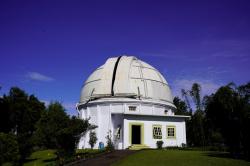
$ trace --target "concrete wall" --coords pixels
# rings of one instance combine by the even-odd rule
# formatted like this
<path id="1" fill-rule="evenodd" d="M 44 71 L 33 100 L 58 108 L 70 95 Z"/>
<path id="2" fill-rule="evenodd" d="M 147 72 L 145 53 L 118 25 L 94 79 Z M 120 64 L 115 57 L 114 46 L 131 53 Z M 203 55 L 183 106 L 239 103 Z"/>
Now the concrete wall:
<path id="1" fill-rule="evenodd" d="M 98 140 L 94 147 L 96 149 L 98 148 L 99 142 L 103 142 L 106 146 L 106 141 L 107 141 L 105 137 L 108 135 L 109 129 L 113 134 L 113 125 L 111 121 L 110 105 L 100 105 L 102 106 L 97 105 L 95 106 L 88 107 L 85 109 L 80 110 L 82 117 L 80 118 L 85 119 L 91 118 L 90 119 L 90 123 L 97 126 L 97 127 L 95 130 Z M 90 148 L 89 141 L 89 132 L 87 132 L 80 140 L 78 146 L 79 149 L 88 148 Z"/>
<path id="2" fill-rule="evenodd" d="M 142 116 L 126 115 L 124 118 L 124 148 L 128 148 L 131 144 L 129 140 L 130 135 L 128 134 L 129 132 L 129 124 L 138 123 L 140 123 L 144 125 L 144 137 L 144 144 L 150 147 L 151 148 L 157 148 L 156 143 L 158 140 L 162 140 L 164 142 L 163 147 L 170 146 L 182 146 L 183 143 L 186 144 L 186 133 L 185 120 L 182 118 L 178 118 L 170 117 L 172 118 L 162 117 Z M 153 136 L 153 125 L 161 125 L 162 127 L 162 139 L 154 139 Z M 176 138 L 173 139 L 167 138 L 167 126 L 175 126 L 176 130 Z"/>
<path id="3" fill-rule="evenodd" d="M 88 107 L 80 109 L 80 118 L 85 119 L 90 118 L 90 123 L 99 126 L 95 130 L 98 139 L 96 144 L 94 148 L 98 148 L 98 143 L 103 142 L 105 146 L 107 141 L 106 137 L 111 130 L 111 135 L 117 149 L 123 149 L 127 148 L 131 145 L 129 142 L 129 123 L 134 123 L 139 122 L 144 124 L 144 144 L 152 148 L 156 148 L 156 144 L 157 140 L 153 138 L 153 132 L 152 125 L 162 125 L 162 134 L 163 138 L 161 139 L 164 143 L 163 146 L 181 146 L 183 142 L 186 145 L 186 138 L 185 119 L 180 117 L 175 117 L 171 109 L 167 107 L 152 104 L 134 103 L 113 103 L 109 104 L 102 104 L 92 105 Z M 86 148 L 90 148 L 89 142 L 89 133 L 86 133 L 80 140 L 78 146 L 79 149 Z M 176 126 L 176 139 L 166 139 L 167 132 L 166 125 Z M 119 126 L 121 126 L 121 135 L 119 140 L 115 139 L 115 132 Z M 136 111 L 129 111 L 129 106 L 136 106 Z"/>

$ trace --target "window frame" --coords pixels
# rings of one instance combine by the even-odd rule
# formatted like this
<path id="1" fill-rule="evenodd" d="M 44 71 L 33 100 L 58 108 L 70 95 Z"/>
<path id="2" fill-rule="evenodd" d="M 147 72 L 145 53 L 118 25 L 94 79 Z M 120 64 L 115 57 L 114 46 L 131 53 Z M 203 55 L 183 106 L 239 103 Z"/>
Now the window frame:
<path id="1" fill-rule="evenodd" d="M 176 139 L 176 126 L 174 125 L 167 125 L 166 128 L 166 133 L 167 139 Z M 168 129 L 174 129 L 174 133 L 173 131 L 174 136 L 169 136 L 168 131 Z"/>
<path id="2" fill-rule="evenodd" d="M 162 125 L 155 124 L 153 125 L 152 126 L 152 138 L 154 139 L 161 140 L 163 138 Z M 161 131 L 161 138 L 155 138 L 154 133 L 154 129 L 155 127 L 159 127 Z M 160 135 L 156 135 L 156 137 L 158 136 Z"/>
<path id="3" fill-rule="evenodd" d="M 129 105 L 128 107 L 128 111 L 135 112 L 137 111 L 137 106 L 133 105 Z"/>

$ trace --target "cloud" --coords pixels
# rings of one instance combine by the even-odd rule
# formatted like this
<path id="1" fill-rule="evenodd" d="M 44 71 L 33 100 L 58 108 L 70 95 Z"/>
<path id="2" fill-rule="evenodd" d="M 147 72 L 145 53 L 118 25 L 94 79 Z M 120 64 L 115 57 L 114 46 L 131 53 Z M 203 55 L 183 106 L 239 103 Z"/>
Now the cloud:
<path id="1" fill-rule="evenodd" d="M 249 49 L 249 47 L 250 41 L 248 40 L 204 40 L 200 43 L 204 46 L 214 47 L 221 48 L 221 47 L 224 48 L 226 47 L 232 49 L 242 50 Z"/>
<path id="2" fill-rule="evenodd" d="M 211 56 L 217 58 L 217 57 L 226 58 L 239 58 L 250 57 L 249 53 L 250 47 L 249 48 L 250 42 L 249 40 L 205 40 L 201 42 L 201 48 L 204 49 L 212 51 Z"/>
<path id="3" fill-rule="evenodd" d="M 38 81 L 49 82 L 54 80 L 54 78 L 47 76 L 37 72 L 28 72 L 26 75 L 26 76 L 28 79 Z"/>
<path id="4" fill-rule="evenodd" d="M 139 53 L 143 56 L 148 57 L 158 58 L 171 59 L 181 59 L 185 58 L 184 59 L 188 57 L 186 56 L 181 52 L 176 50 L 165 50 L 167 51 L 159 52 L 143 53 Z"/>
<path id="5" fill-rule="evenodd" d="M 201 86 L 201 92 L 202 96 L 206 95 L 210 95 L 210 94 L 215 92 L 222 84 L 216 82 L 212 80 L 196 79 L 178 79 L 174 81 L 172 87 L 174 97 L 175 96 L 180 96 L 181 98 L 181 89 L 190 90 L 193 83 L 199 83 Z"/>
<path id="6" fill-rule="evenodd" d="M 68 102 L 66 103 L 62 103 L 62 104 L 66 110 L 75 110 L 76 112 L 76 103 L 72 103 Z"/>
<path id="7" fill-rule="evenodd" d="M 212 77 L 213 74 L 213 76 L 221 74 L 224 74 L 229 72 L 229 70 L 223 69 L 222 69 L 218 67 L 216 67 L 210 66 L 205 69 L 206 71 L 202 71 L 203 76 L 205 72 L 207 72 L 208 75 L 209 73 Z"/>
<path id="8" fill-rule="evenodd" d="M 40 101 L 44 103 L 46 107 L 50 104 L 50 101 L 44 100 L 42 100 Z"/>
<path id="9" fill-rule="evenodd" d="M 249 55 L 245 53 L 236 53 L 233 51 L 221 51 L 217 52 L 211 55 L 211 56 L 215 57 L 230 58 L 237 58 L 248 57 Z"/>
<path id="10" fill-rule="evenodd" d="M 151 53 L 138 53 L 143 57 L 158 58 L 163 59 L 175 61 L 179 61 L 192 62 L 200 62 L 205 60 L 207 58 L 204 56 L 197 56 L 194 52 L 189 50 L 189 51 L 184 52 L 183 50 L 174 50 L 168 51 L 167 49 L 167 51 Z M 190 56 L 191 53 L 194 56 Z"/>

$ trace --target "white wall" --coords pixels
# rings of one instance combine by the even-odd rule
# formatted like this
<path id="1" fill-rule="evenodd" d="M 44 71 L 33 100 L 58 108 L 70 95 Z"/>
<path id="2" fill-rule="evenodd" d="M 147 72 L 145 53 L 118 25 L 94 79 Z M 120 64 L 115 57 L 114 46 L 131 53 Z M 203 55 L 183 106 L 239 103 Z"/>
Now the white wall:
<path id="1" fill-rule="evenodd" d="M 113 139 L 114 134 L 119 124 L 122 127 L 120 140 L 117 141 L 116 148 L 120 149 L 124 149 L 130 147 L 129 140 L 129 123 L 133 122 L 137 122 L 144 123 L 144 144 L 152 148 L 156 148 L 156 144 L 157 140 L 153 139 L 152 132 L 152 125 L 162 125 L 162 132 L 163 136 L 162 141 L 164 142 L 164 146 L 181 146 L 182 143 L 186 143 L 185 119 L 180 117 L 174 117 L 172 110 L 167 107 L 156 105 L 151 104 L 135 103 L 113 103 L 109 104 L 93 104 L 87 107 L 80 110 L 80 115 L 82 119 L 86 119 L 90 117 L 90 123 L 99 126 L 95 130 L 98 138 L 97 142 L 94 148 L 98 148 L 99 142 L 103 142 L 106 146 L 107 137 L 109 130 Z M 166 136 L 167 133 L 166 128 L 167 125 L 172 125 L 176 126 L 176 139 L 167 139 Z M 78 147 L 79 149 L 86 148 L 90 148 L 89 142 L 89 137 L 88 133 L 81 138 Z M 137 107 L 136 111 L 129 111 L 128 107 L 132 105 Z M 167 114 L 163 111 L 168 110 Z M 171 117 L 168 116 L 171 115 Z"/>
<path id="2" fill-rule="evenodd" d="M 99 145 L 99 142 L 103 142 L 106 146 L 106 141 L 107 141 L 105 137 L 108 135 L 109 130 L 111 130 L 112 133 L 113 131 L 113 129 L 111 120 L 110 105 L 100 105 L 102 106 L 97 105 L 95 106 L 86 107 L 88 108 L 79 110 L 84 113 L 81 114 L 84 115 L 80 118 L 85 119 L 86 119 L 90 117 L 90 123 L 97 126 L 97 127 L 95 130 L 96 134 L 98 139 L 96 144 L 95 144 L 94 148 L 97 149 Z M 87 132 L 87 134 L 80 139 L 78 146 L 79 149 L 88 148 L 90 148 L 89 141 L 89 132 Z"/>
<path id="3" fill-rule="evenodd" d="M 131 145 L 129 141 L 129 123 L 137 123 L 139 122 L 144 124 L 144 144 L 150 147 L 151 148 L 157 148 L 156 143 L 158 140 L 162 140 L 164 142 L 163 147 L 170 146 L 182 146 L 182 143 L 186 144 L 186 137 L 185 122 L 183 118 L 176 118 L 170 117 L 172 118 L 162 117 L 143 116 L 139 116 L 127 115 L 124 118 L 124 135 L 126 135 L 124 138 L 124 148 L 128 148 Z M 161 125 L 162 127 L 162 139 L 153 139 L 153 125 Z M 176 137 L 175 139 L 171 139 L 167 138 L 167 127 L 168 125 L 177 127 L 176 128 Z"/>

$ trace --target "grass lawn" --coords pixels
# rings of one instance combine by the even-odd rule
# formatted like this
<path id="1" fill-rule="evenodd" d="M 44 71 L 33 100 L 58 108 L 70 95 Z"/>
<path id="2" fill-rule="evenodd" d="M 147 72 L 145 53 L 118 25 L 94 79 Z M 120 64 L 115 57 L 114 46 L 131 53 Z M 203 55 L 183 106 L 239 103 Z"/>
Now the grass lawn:
<path id="1" fill-rule="evenodd" d="M 76 154 L 88 154 L 86 153 L 91 154 L 95 154 L 100 153 L 105 151 L 106 150 L 92 149 L 77 149 L 76 152 Z"/>
<path id="2" fill-rule="evenodd" d="M 37 151 L 32 153 L 31 155 L 24 164 L 24 166 L 52 166 L 56 165 L 56 160 L 55 162 L 56 156 L 55 154 L 56 150 L 43 150 L 41 151 Z M 76 153 L 77 154 L 82 155 L 80 154 L 88 155 L 92 155 L 103 152 L 103 151 L 98 150 L 94 149 L 79 149 L 81 150 L 77 150 Z M 6 165 L 4 166 L 8 166 L 10 165 Z"/>
<path id="3" fill-rule="evenodd" d="M 56 157 L 55 152 L 57 151 L 53 150 L 43 150 L 41 151 L 37 151 L 33 153 L 32 154 L 27 160 L 28 161 L 24 163 L 24 166 L 50 166 L 55 165 L 55 159 Z"/>
<path id="4" fill-rule="evenodd" d="M 195 151 L 173 150 L 142 150 L 123 159 L 113 164 L 113 166 L 136 166 L 140 165 L 145 166 L 196 166 L 250 166 L 250 162 L 249 162 L 242 160 L 238 160 L 229 158 L 227 153 L 213 152 Z"/>

